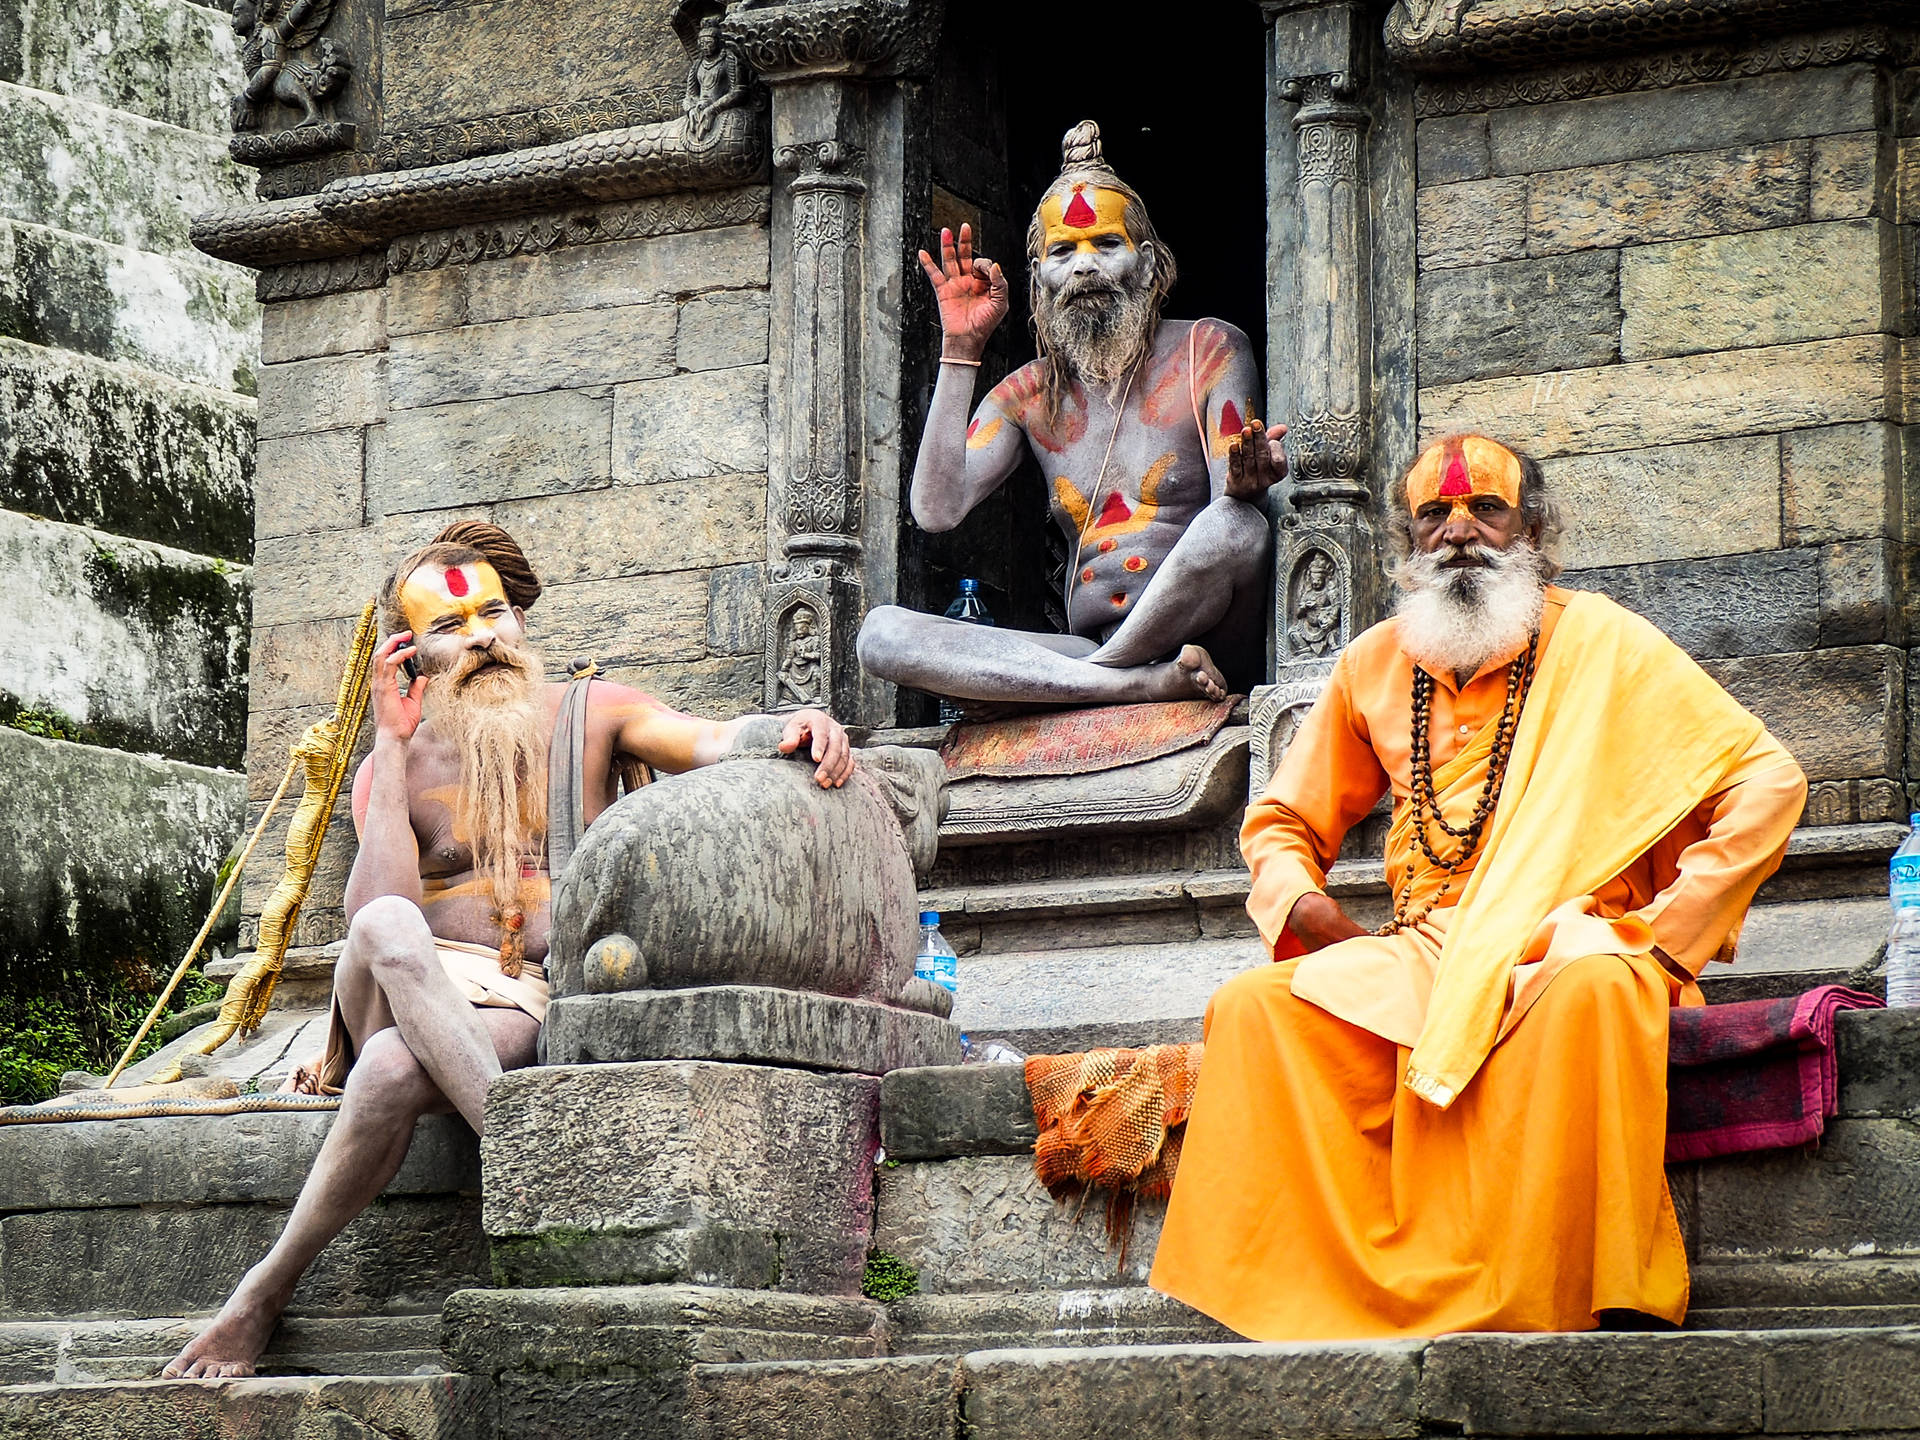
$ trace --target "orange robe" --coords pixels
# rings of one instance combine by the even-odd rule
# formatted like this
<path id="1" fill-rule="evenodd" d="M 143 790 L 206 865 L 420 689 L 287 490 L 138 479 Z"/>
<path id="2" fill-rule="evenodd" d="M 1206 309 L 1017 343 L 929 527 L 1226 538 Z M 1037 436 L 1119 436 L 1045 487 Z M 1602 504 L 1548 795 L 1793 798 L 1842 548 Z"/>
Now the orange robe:
<path id="1" fill-rule="evenodd" d="M 1600 597 L 1548 590 L 1538 669 L 1484 846 L 1420 925 L 1388 937 L 1358 937 L 1306 956 L 1285 923 L 1300 896 L 1321 889 L 1345 834 L 1391 788 L 1395 813 L 1387 845 L 1387 878 L 1420 904 L 1445 878 L 1418 853 L 1409 821 L 1412 668 L 1389 620 L 1348 647 L 1241 833 L 1254 878 L 1248 908 L 1278 960 L 1223 985 L 1208 1008 L 1207 1049 L 1151 1283 L 1256 1340 L 1422 1336 L 1454 1331 L 1593 1329 L 1602 1310 L 1629 1309 L 1678 1322 L 1685 1314 L 1688 1272 L 1663 1173 L 1668 1008 L 1701 1002 L 1695 978 L 1710 959 L 1728 959 L 1752 894 L 1774 869 L 1804 802 L 1805 779 L 1784 749 L 1655 629 Z M 1507 690 L 1504 658 L 1461 687 L 1439 676 L 1431 705 L 1431 755 L 1443 814 L 1463 827 L 1478 798 Z"/>

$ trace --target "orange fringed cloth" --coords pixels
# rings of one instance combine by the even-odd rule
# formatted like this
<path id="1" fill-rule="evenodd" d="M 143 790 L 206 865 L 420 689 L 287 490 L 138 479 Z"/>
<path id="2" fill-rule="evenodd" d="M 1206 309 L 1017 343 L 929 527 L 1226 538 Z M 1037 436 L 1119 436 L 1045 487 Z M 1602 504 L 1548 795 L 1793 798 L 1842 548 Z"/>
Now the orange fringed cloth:
<path id="1" fill-rule="evenodd" d="M 1203 1045 L 1192 1043 L 1133 1049 L 1103 1048 L 1075 1054 L 1034 1056 L 1025 1062 L 1025 1075 L 1039 1131 L 1035 1146 L 1036 1175 L 1056 1201 L 1080 1196 L 1082 1204 L 1094 1188 L 1105 1194 L 1105 1231 L 1124 1268 L 1136 1207 L 1141 1200 L 1168 1198 L 1178 1168 L 1182 1139 L 1200 1068 Z"/>

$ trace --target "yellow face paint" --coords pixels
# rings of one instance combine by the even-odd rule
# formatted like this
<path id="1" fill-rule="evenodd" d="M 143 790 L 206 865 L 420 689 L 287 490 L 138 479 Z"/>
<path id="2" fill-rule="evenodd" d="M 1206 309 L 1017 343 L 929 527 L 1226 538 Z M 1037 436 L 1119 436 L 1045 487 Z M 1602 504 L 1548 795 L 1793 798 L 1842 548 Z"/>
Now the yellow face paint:
<path id="1" fill-rule="evenodd" d="M 501 580 L 493 567 L 482 560 L 450 567 L 427 563 L 416 568 L 401 586 L 398 600 L 416 641 L 449 618 L 457 618 L 459 623 L 450 633 L 469 634 L 484 609 L 495 603 L 508 604 Z"/>
<path id="2" fill-rule="evenodd" d="M 1072 243 L 1078 248 L 1091 248 L 1095 240 L 1104 235 L 1117 235 L 1132 248 L 1133 242 L 1125 227 L 1126 197 L 1116 191 L 1087 183 L 1078 183 L 1066 194 L 1048 196 L 1043 202 L 1041 210 L 1045 250 L 1051 250 L 1057 243 Z"/>
<path id="3" fill-rule="evenodd" d="M 1451 501 L 1451 514 L 1471 518 L 1471 503 L 1476 497 L 1493 496 L 1518 509 L 1521 499 L 1521 465 L 1518 457 L 1506 447 L 1486 437 L 1469 435 L 1449 438 L 1431 445 L 1420 457 L 1406 479 L 1409 510 L 1416 515 L 1434 501 Z"/>

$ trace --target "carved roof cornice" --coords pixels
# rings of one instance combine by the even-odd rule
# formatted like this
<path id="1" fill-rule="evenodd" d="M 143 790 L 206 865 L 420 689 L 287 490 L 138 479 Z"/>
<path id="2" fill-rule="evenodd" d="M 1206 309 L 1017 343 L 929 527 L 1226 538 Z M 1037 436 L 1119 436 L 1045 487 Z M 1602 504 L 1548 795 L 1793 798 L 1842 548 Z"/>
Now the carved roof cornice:
<path id="1" fill-rule="evenodd" d="M 1396 0 L 1385 22 L 1385 45 L 1394 60 L 1410 69 L 1432 73 L 1487 67 L 1528 67 L 1714 41 L 1747 41 L 1762 33 L 1914 17 L 1913 0 Z"/>
<path id="2" fill-rule="evenodd" d="M 767 174 L 767 146 L 760 116 L 743 110 L 722 122 L 712 139 L 700 145 L 688 140 L 681 121 L 606 131 L 547 146 L 414 169 L 343 177 L 310 195 L 213 212 L 196 218 L 191 231 L 195 247 L 217 258 L 256 267 L 355 254 L 398 237 L 591 202 L 618 201 L 674 192 L 721 189 L 759 181 Z"/>
<path id="3" fill-rule="evenodd" d="M 747 2 L 728 12 L 723 33 L 738 46 L 763 79 L 775 83 L 818 75 L 846 75 L 874 78 L 904 75 L 925 69 L 939 37 L 943 0 L 793 0 L 783 5 Z"/>

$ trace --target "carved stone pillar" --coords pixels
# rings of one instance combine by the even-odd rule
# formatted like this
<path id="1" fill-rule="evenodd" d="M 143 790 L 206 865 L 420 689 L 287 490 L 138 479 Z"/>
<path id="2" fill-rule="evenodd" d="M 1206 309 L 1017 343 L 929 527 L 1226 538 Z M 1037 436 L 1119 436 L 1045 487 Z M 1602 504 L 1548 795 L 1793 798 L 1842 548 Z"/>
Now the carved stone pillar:
<path id="1" fill-rule="evenodd" d="M 904 253 L 905 129 L 897 78 L 923 64 L 938 32 L 935 0 L 818 0 L 814 3 L 737 9 L 726 28 L 771 89 L 775 167 L 770 388 L 770 567 L 766 615 L 765 704 L 770 711 L 819 704 L 847 722 L 883 723 L 892 706 L 888 688 L 862 675 L 853 646 L 867 606 L 894 599 L 901 462 L 898 425 L 900 381 L 899 288 Z"/>
<path id="2" fill-rule="evenodd" d="M 1270 196 L 1277 250 L 1273 380 L 1275 418 L 1290 425 L 1291 481 L 1275 539 L 1274 683 L 1255 690 L 1251 784 L 1262 788 L 1300 717 L 1319 692 L 1339 650 L 1382 613 L 1378 536 L 1370 515 L 1375 485 L 1373 248 L 1369 156 L 1372 116 L 1360 99 L 1368 73 L 1369 23 L 1364 5 L 1269 0 L 1266 11 L 1274 26 L 1275 98 L 1269 132 Z"/>

